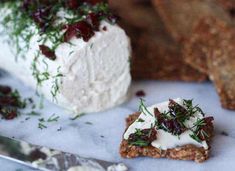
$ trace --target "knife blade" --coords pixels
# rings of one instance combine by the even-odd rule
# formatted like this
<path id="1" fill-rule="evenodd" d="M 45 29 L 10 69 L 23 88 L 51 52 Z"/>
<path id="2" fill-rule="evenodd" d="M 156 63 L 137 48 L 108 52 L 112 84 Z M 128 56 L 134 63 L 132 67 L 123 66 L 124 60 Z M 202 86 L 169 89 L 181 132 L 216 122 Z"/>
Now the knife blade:
<path id="1" fill-rule="evenodd" d="M 30 144 L 24 141 L 9 138 L 0 136 L 0 158 L 8 159 L 19 164 L 33 168 L 37 168 L 44 171 L 66 171 L 72 167 L 77 167 L 93 171 L 128 171 L 127 167 L 122 163 L 117 163 L 111 162 L 95 159 L 89 158 L 85 158 L 77 155 L 56 150 L 45 147 Z"/>

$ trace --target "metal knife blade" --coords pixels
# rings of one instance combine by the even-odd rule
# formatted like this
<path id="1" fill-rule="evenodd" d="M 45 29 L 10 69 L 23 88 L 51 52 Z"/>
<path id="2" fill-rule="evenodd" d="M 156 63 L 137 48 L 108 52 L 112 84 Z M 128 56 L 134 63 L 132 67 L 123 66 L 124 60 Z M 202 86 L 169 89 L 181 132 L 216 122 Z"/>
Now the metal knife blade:
<path id="1" fill-rule="evenodd" d="M 81 168 L 88 169 L 92 171 L 117 171 L 115 170 L 122 171 L 127 171 L 128 169 L 124 164 L 105 161 L 96 159 L 86 158 L 81 157 L 77 155 L 72 154 L 63 152 L 45 147 L 33 145 L 23 141 L 13 139 L 0 136 L 0 157 L 7 159 L 11 159 L 11 160 L 24 165 L 36 168 L 43 170 L 58 171 L 66 171 L 70 168 L 75 166 L 79 166 Z"/>

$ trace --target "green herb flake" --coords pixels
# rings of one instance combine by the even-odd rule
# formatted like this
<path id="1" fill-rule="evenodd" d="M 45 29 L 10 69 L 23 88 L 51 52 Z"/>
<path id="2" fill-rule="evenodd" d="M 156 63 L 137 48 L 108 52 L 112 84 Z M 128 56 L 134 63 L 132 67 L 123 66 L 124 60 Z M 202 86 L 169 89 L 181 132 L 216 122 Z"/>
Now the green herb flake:
<path id="1" fill-rule="evenodd" d="M 40 122 L 38 123 L 38 127 L 39 129 L 43 129 L 47 128 L 47 126 Z"/>
<path id="2" fill-rule="evenodd" d="M 144 122 L 146 121 L 141 118 L 140 118 L 136 121 L 139 122 Z"/>
<path id="3" fill-rule="evenodd" d="M 72 118 L 69 119 L 72 120 L 74 120 L 72 121 L 76 120 L 81 117 L 85 115 L 85 113 L 81 113 L 79 114 L 78 114 Z"/>
<path id="4" fill-rule="evenodd" d="M 85 124 L 89 125 L 93 125 L 93 123 L 91 122 L 85 122 Z"/>
<path id="5" fill-rule="evenodd" d="M 57 122 L 60 117 L 55 115 L 54 113 L 53 115 L 48 118 L 47 122 Z"/>
<path id="6" fill-rule="evenodd" d="M 140 99 L 139 112 L 140 112 L 146 115 L 148 114 L 152 116 L 154 115 L 149 111 L 144 103 L 145 99 L 144 101 L 141 97 Z"/>

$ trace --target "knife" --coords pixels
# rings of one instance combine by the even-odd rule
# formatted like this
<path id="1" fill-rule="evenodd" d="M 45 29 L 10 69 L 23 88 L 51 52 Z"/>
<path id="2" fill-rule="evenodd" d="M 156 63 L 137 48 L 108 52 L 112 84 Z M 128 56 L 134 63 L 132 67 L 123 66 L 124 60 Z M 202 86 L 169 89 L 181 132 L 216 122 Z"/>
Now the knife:
<path id="1" fill-rule="evenodd" d="M 33 170 L 50 171 L 66 171 L 72 167 L 76 167 L 82 170 L 97 171 L 128 171 L 127 167 L 122 163 L 117 163 L 100 160 L 96 159 L 88 158 L 81 157 L 77 155 L 59 151 L 45 147 L 33 145 L 26 142 L 5 137 L 0 136 L 0 158 L 11 160 L 12 162 L 16 162 L 21 165 L 23 165 Z"/>

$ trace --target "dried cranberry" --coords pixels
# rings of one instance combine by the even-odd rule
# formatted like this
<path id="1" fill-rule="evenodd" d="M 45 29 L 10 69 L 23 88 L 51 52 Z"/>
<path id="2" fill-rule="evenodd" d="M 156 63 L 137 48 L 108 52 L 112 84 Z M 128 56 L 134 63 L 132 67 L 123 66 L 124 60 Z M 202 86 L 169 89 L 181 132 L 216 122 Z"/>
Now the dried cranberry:
<path id="1" fill-rule="evenodd" d="M 64 37 L 64 41 L 67 42 L 73 37 L 75 36 L 79 38 L 82 37 L 84 41 L 89 41 L 89 40 L 94 34 L 94 32 L 91 26 L 91 25 L 84 21 L 79 21 L 79 22 L 69 25 L 68 24 L 68 28 L 65 33 Z"/>
<path id="2" fill-rule="evenodd" d="M 140 130 L 132 134 L 131 133 L 128 139 L 128 142 L 133 145 L 142 146 L 147 146 L 151 145 L 152 142 L 157 139 L 157 132 L 155 128 L 149 128 L 151 129 L 146 129 Z M 138 144 L 138 141 L 139 143 L 140 141 L 144 143 Z"/>
<path id="3" fill-rule="evenodd" d="M 92 27 L 95 31 L 99 31 L 99 28 L 100 22 L 97 14 L 93 13 L 89 13 L 87 16 L 86 20 Z"/>
<path id="4" fill-rule="evenodd" d="M 161 124 L 163 120 L 163 118 L 159 110 L 157 109 L 159 108 L 154 108 L 154 115 L 157 120 L 159 124 Z"/>
<path id="5" fill-rule="evenodd" d="M 184 129 L 179 122 L 175 119 L 172 119 L 168 120 L 163 120 L 162 123 L 163 128 L 167 131 L 173 134 L 174 135 L 179 135 L 184 132 Z"/>
<path id="6" fill-rule="evenodd" d="M 215 119 L 212 117 L 207 117 L 203 119 L 204 121 L 204 125 L 201 126 L 197 133 L 200 139 L 200 140 L 205 141 L 203 140 L 209 141 L 212 136 L 213 129 L 213 125 L 212 121 Z"/>
<path id="7" fill-rule="evenodd" d="M 7 120 L 11 120 L 17 117 L 17 109 L 2 109 L 1 108 L 0 113 L 3 117 L 3 118 Z"/>
<path id="8" fill-rule="evenodd" d="M 24 0 L 22 4 L 22 8 L 26 11 L 28 11 L 30 7 L 31 5 L 32 7 L 33 1 L 34 0 Z"/>
<path id="9" fill-rule="evenodd" d="M 43 8 L 38 8 L 32 15 L 34 22 L 43 30 L 45 30 L 50 21 L 49 22 L 49 18 L 51 9 L 50 5 L 48 8 L 48 6 Z"/>
<path id="10" fill-rule="evenodd" d="M 105 25 L 103 28 L 103 31 L 107 31 L 107 27 Z"/>
<path id="11" fill-rule="evenodd" d="M 0 85 L 0 94 L 2 94 L 6 95 L 11 93 L 12 91 L 12 89 L 8 86 L 4 86 Z"/>
<path id="12" fill-rule="evenodd" d="M 174 100 L 170 99 L 169 98 L 169 103 L 168 107 L 171 114 L 172 115 L 176 117 L 184 116 L 187 115 L 188 112 L 187 111 L 184 107 L 175 102 Z"/>
<path id="13" fill-rule="evenodd" d="M 45 55 L 48 59 L 53 60 L 57 59 L 56 58 L 55 52 L 53 51 L 48 47 L 44 45 L 39 45 L 40 50 L 44 56 Z"/>
<path id="14" fill-rule="evenodd" d="M 142 97 L 146 95 L 144 91 L 142 90 L 140 90 L 136 92 L 136 96 L 138 97 Z"/>
<path id="15" fill-rule="evenodd" d="M 19 104 L 18 99 L 14 97 L 4 96 L 5 97 L 0 97 L 0 106 L 17 106 L 15 107 L 19 106 Z"/>
<path id="16" fill-rule="evenodd" d="M 35 161 L 40 159 L 45 160 L 47 157 L 47 155 L 39 150 L 40 149 L 35 149 L 34 151 L 30 152 L 29 157 L 30 155 L 30 160 Z"/>

